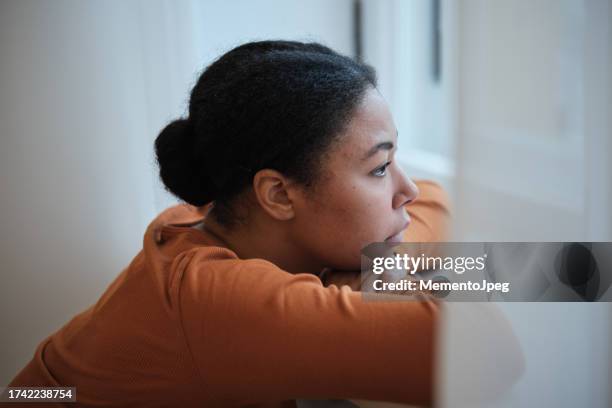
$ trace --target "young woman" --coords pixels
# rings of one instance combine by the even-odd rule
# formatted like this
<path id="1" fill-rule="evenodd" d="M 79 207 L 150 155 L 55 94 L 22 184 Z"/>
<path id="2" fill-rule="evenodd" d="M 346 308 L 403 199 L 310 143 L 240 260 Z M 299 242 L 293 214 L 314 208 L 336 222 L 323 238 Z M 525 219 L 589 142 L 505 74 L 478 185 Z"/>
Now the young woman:
<path id="1" fill-rule="evenodd" d="M 371 242 L 427 241 L 441 239 L 449 212 L 441 189 L 431 182 L 412 183 L 394 159 L 399 137 L 387 105 L 376 89 L 375 71 L 319 44 L 281 41 L 246 43 L 223 55 L 203 72 L 191 94 L 188 117 L 171 122 L 159 135 L 155 144 L 161 177 L 168 190 L 187 203 L 165 210 L 146 230 L 143 249 L 94 304 L 40 344 L 32 361 L 19 373 L 9 386 L 77 386 L 77 401 L 84 406 L 178 406 L 183 407 L 278 406 L 296 399 L 353 398 L 430 405 L 433 391 L 437 311 L 435 302 L 364 301 L 360 293 L 347 286 L 330 283 L 346 275 L 332 271 L 322 282 L 321 271 L 360 270 L 360 249 Z"/>

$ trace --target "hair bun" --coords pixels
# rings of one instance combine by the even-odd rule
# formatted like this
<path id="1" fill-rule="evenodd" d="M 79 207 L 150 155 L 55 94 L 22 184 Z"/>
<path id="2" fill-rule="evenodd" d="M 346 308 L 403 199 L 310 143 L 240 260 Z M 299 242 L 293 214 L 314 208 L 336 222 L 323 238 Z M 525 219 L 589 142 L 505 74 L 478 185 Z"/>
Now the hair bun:
<path id="1" fill-rule="evenodd" d="M 155 150 L 161 178 L 167 190 L 189 204 L 196 206 L 201 206 L 211 202 L 214 198 L 213 186 L 207 183 L 207 178 L 202 176 L 198 170 L 201 166 L 193 165 L 194 161 L 193 155 L 195 134 L 192 123 L 189 119 L 178 119 L 168 124 L 160 133 L 155 142 Z"/>

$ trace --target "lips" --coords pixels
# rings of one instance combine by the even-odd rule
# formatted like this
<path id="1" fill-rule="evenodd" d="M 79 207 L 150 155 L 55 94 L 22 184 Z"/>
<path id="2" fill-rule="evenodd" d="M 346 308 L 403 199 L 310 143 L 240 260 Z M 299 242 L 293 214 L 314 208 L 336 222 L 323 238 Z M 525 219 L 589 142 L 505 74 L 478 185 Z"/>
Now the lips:
<path id="1" fill-rule="evenodd" d="M 399 231 L 385 239 L 385 242 L 389 242 L 398 243 L 403 241 L 404 230 L 405 231 L 406 230 L 410 223 L 410 219 L 408 219 Z"/>

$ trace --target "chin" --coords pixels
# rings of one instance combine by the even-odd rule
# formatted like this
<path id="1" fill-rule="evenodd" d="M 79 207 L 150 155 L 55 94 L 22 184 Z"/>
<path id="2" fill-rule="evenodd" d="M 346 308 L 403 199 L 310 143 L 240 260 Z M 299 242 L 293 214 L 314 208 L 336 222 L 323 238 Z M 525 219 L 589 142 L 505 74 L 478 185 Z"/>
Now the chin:
<path id="1" fill-rule="evenodd" d="M 361 250 L 372 242 L 359 240 L 349 242 L 343 241 L 328 244 L 324 254 L 320 258 L 326 266 L 334 270 L 351 271 L 361 271 Z"/>

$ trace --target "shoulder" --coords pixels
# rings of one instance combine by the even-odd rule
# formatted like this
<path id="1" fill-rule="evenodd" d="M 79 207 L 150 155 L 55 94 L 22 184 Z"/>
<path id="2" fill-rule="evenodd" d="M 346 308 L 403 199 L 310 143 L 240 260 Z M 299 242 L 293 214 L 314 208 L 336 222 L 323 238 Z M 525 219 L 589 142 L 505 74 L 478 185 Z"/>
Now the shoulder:
<path id="1" fill-rule="evenodd" d="M 194 248 L 181 255 L 186 259 L 184 267 L 184 285 L 197 286 L 205 282 L 209 282 L 204 287 L 208 289 L 224 289 L 224 294 L 240 295 L 240 291 L 251 293 L 278 289 L 284 286 L 304 283 L 322 286 L 321 280 L 317 276 L 310 274 L 292 274 L 263 259 L 239 259 L 234 252 L 226 248 L 220 247 L 208 246 Z"/>

